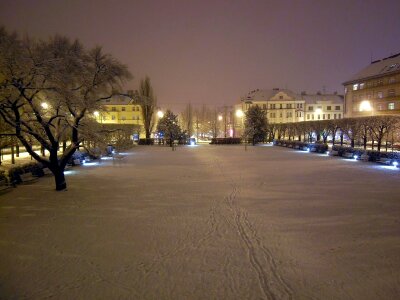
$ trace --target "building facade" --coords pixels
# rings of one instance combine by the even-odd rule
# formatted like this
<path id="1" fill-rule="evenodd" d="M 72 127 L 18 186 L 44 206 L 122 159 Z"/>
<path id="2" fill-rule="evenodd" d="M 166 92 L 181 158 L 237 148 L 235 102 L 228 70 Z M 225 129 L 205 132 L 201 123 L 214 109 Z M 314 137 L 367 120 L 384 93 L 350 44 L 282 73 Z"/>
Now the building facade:
<path id="1" fill-rule="evenodd" d="M 101 103 L 102 109 L 95 113 L 95 117 L 98 122 L 104 124 L 126 124 L 143 126 L 143 119 L 141 110 L 141 106 L 135 103 L 131 98 L 115 96 L 110 99 L 105 100 Z"/>
<path id="2" fill-rule="evenodd" d="M 343 83 L 345 90 L 345 117 L 355 117 L 381 115 L 400 114 L 400 52 L 398 54 L 379 60 L 373 62 L 356 74 L 350 79 Z"/>
<path id="3" fill-rule="evenodd" d="M 308 94 L 304 92 L 298 94 L 290 90 L 277 88 L 270 90 L 262 90 L 258 89 L 250 92 L 241 99 L 241 103 L 235 106 L 236 110 L 242 110 L 244 114 L 252 106 L 256 105 L 263 109 L 270 124 L 281 123 L 290 123 L 297 122 L 318 120 L 339 119 L 343 118 L 344 99 L 343 96 L 335 94 L 324 94 L 320 93 L 314 94 Z"/>

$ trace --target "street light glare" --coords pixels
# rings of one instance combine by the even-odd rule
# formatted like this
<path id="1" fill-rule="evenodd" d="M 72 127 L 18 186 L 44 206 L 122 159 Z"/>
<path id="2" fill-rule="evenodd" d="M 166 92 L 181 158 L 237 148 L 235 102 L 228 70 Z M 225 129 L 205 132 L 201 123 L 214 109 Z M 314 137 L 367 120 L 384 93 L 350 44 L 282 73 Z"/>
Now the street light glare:
<path id="1" fill-rule="evenodd" d="M 244 114 L 242 110 L 241 111 L 240 109 L 236 111 L 236 116 L 239 117 L 243 117 Z"/>
<path id="2" fill-rule="evenodd" d="M 41 106 L 43 109 L 46 109 L 50 106 L 45 102 L 43 102 L 42 101 Z"/>
<path id="3" fill-rule="evenodd" d="M 359 108 L 360 112 L 365 111 L 372 111 L 372 107 L 370 101 L 366 100 L 365 100 L 361 102 Z"/>
<path id="4" fill-rule="evenodd" d="M 221 122 L 223 118 L 220 114 L 218 117 L 219 122 L 220 120 Z"/>
<path id="5" fill-rule="evenodd" d="M 95 117 L 98 117 L 99 116 L 99 112 L 97 111 L 96 111 L 93 113 Z"/>
<path id="6" fill-rule="evenodd" d="M 157 114 L 158 117 L 161 118 L 165 115 L 164 114 L 162 111 L 158 111 Z"/>

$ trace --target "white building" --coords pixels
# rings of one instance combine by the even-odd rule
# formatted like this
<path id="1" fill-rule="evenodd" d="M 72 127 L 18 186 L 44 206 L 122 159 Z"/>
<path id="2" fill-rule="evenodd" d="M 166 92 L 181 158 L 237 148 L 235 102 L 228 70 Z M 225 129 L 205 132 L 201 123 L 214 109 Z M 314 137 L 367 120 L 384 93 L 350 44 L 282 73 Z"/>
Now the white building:
<path id="1" fill-rule="evenodd" d="M 339 119 L 343 118 L 343 109 L 344 101 L 343 96 L 335 94 L 306 94 L 305 92 L 298 94 L 286 89 L 273 88 L 275 89 L 258 89 L 251 91 L 245 96 L 241 98 L 241 102 L 235 106 L 236 111 L 241 110 L 245 113 L 252 106 L 256 105 L 265 111 L 265 112 L 269 124 L 280 123 L 289 123 L 305 121 Z M 236 124 L 243 123 L 242 120 L 237 120 Z M 240 114 L 235 116 L 239 118 Z"/>

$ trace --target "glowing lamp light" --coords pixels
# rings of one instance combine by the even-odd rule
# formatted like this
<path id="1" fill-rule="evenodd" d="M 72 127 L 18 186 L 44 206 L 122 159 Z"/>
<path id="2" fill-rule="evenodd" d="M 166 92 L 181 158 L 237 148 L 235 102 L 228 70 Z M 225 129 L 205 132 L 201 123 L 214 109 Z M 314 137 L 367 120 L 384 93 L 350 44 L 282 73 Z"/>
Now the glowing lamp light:
<path id="1" fill-rule="evenodd" d="M 399 166 L 398 165 L 398 162 L 396 161 L 395 161 L 391 164 L 395 167 Z"/>
<path id="2" fill-rule="evenodd" d="M 44 109 L 46 109 L 50 106 L 45 102 L 43 102 L 42 104 L 41 102 L 41 107 Z"/>
<path id="3" fill-rule="evenodd" d="M 359 111 L 361 112 L 366 111 L 372 111 L 372 107 L 370 101 L 366 100 L 365 100 L 361 102 L 359 107 Z"/>
<path id="4" fill-rule="evenodd" d="M 358 155 L 354 155 L 354 159 L 357 160 L 358 159 Z"/>
<path id="5" fill-rule="evenodd" d="M 310 152 L 310 148 L 306 148 L 306 151 L 309 152 Z"/>
<path id="6" fill-rule="evenodd" d="M 239 110 L 236 111 L 236 116 L 240 118 L 241 116 L 242 118 L 244 114 L 243 111 L 239 109 Z"/>
<path id="7" fill-rule="evenodd" d="M 92 114 L 96 117 L 100 116 L 99 115 L 99 112 L 97 111 L 96 111 Z"/>
<path id="8" fill-rule="evenodd" d="M 195 144 L 194 140 L 193 142 L 192 140 L 190 143 L 191 146 L 194 146 Z"/>
<path id="9" fill-rule="evenodd" d="M 164 114 L 162 111 L 158 111 L 157 114 L 158 117 L 161 118 L 165 115 Z"/>
<path id="10" fill-rule="evenodd" d="M 218 115 L 218 120 L 221 121 L 222 121 L 223 117 L 220 115 L 219 117 Z"/>
<path id="11" fill-rule="evenodd" d="M 318 108 L 317 110 L 316 108 L 316 113 L 319 114 L 323 113 L 322 112 L 322 109 Z"/>

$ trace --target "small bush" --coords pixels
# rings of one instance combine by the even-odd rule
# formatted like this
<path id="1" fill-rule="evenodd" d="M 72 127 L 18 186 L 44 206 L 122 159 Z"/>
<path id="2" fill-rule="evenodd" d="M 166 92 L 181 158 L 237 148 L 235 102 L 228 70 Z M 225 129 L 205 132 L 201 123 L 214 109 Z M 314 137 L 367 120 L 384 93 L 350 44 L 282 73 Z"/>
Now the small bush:
<path id="1" fill-rule="evenodd" d="M 141 145 L 154 145 L 154 139 L 152 138 L 147 138 L 149 139 L 144 138 L 140 138 L 142 139 L 139 139 L 138 144 Z"/>
<path id="2" fill-rule="evenodd" d="M 241 138 L 212 138 L 210 144 L 240 144 L 241 142 Z"/>

